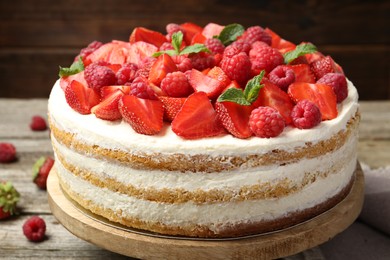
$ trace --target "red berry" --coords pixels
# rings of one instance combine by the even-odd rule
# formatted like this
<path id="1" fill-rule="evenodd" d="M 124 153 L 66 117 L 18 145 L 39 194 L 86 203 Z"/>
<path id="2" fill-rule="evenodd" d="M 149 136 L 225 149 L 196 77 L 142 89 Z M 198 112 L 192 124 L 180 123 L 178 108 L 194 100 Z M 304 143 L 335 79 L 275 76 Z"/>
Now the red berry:
<path id="1" fill-rule="evenodd" d="M 123 85 L 128 82 L 132 82 L 135 78 L 135 75 L 138 69 L 138 67 L 136 64 L 132 63 L 128 63 L 124 65 L 117 71 L 116 76 L 118 85 Z"/>
<path id="2" fill-rule="evenodd" d="M 239 48 L 239 46 L 236 46 L 232 44 L 228 46 L 227 46 L 224 51 L 223 56 L 223 58 L 228 57 L 232 57 L 240 53 L 241 51 L 242 53 L 242 49 Z"/>
<path id="3" fill-rule="evenodd" d="M 239 52 L 244 52 L 248 54 L 251 48 L 251 43 L 248 41 L 243 39 L 239 39 L 235 41 L 230 45 L 228 46 L 231 46 L 232 49 L 233 47 L 239 50 Z"/>
<path id="4" fill-rule="evenodd" d="M 31 121 L 30 126 L 31 130 L 36 131 L 43 131 L 47 129 L 47 125 L 45 119 L 43 117 L 39 116 L 33 116 Z"/>
<path id="5" fill-rule="evenodd" d="M 156 94 L 155 93 L 151 87 L 150 88 L 149 83 L 147 79 L 143 77 L 138 77 L 134 79 L 130 86 L 131 90 L 130 89 L 130 94 L 136 96 L 140 98 L 147 99 L 157 100 Z"/>
<path id="6" fill-rule="evenodd" d="M 251 44 L 257 41 L 261 41 L 266 43 L 270 46 L 272 42 L 272 38 L 270 34 L 263 29 L 262 27 L 258 26 L 254 26 L 247 28 L 242 35 L 242 37 L 241 38 L 246 40 L 247 41 Z"/>
<path id="7" fill-rule="evenodd" d="M 6 181 L 8 182 L 0 182 L 0 220 L 5 219 L 16 214 L 16 207 L 18 202 L 20 198 L 20 196 L 19 192 L 18 192 L 10 181 Z"/>
<path id="8" fill-rule="evenodd" d="M 324 57 L 319 59 L 310 64 L 312 70 L 315 75 L 317 80 L 324 76 L 325 74 L 329 73 L 338 72 L 338 70 L 337 66 L 334 61 L 330 56 L 326 56 Z"/>
<path id="9" fill-rule="evenodd" d="M 248 56 L 245 52 L 240 52 L 240 53 L 231 57 L 225 56 L 222 60 L 220 64 L 220 66 L 222 69 L 227 75 L 231 80 L 235 80 L 238 82 L 242 84 L 246 82 L 249 79 L 251 70 L 251 64 L 250 60 Z"/>
<path id="10" fill-rule="evenodd" d="M 252 132 L 257 136 L 262 138 L 266 138 L 275 137 L 279 135 L 283 132 L 285 126 L 285 122 L 283 118 L 277 110 L 270 107 L 259 107 L 254 109 L 251 114 L 249 118 L 249 126 Z"/>
<path id="11" fill-rule="evenodd" d="M 185 97 L 189 95 L 193 92 L 193 89 L 189 83 L 189 82 L 186 76 L 183 72 L 178 71 L 176 72 L 168 73 L 164 79 L 162 81 L 160 86 L 163 91 L 169 96 L 174 97 Z"/>
<path id="12" fill-rule="evenodd" d="M 33 181 L 40 189 L 45 190 L 46 190 L 46 182 L 51 169 L 54 163 L 54 160 L 50 157 L 40 157 L 35 163 L 33 167 Z"/>
<path id="13" fill-rule="evenodd" d="M 75 60 L 78 59 L 79 56 L 83 57 L 83 60 L 89 55 L 97 49 L 103 45 L 104 44 L 98 41 L 93 41 L 86 47 L 82 49 L 81 50 L 79 54 L 76 58 Z"/>
<path id="14" fill-rule="evenodd" d="M 164 43 L 159 47 L 159 51 L 174 50 L 174 49 L 171 43 L 170 42 L 166 42 Z"/>
<path id="15" fill-rule="evenodd" d="M 348 95 L 348 88 L 346 78 L 343 74 L 337 73 L 327 73 L 316 82 L 318 83 L 328 85 L 332 87 L 336 95 L 337 99 L 337 103 L 339 103 L 343 101 Z"/>
<path id="16" fill-rule="evenodd" d="M 23 225 L 23 232 L 27 239 L 33 242 L 39 242 L 43 241 L 45 237 L 46 227 L 45 221 L 41 218 L 37 216 L 33 216 L 26 220 L 26 221 Z"/>
<path id="17" fill-rule="evenodd" d="M 321 113 L 317 105 L 316 105 L 312 102 L 308 100 L 300 100 L 294 107 L 291 113 L 292 121 L 293 119 L 293 125 L 298 128 L 301 129 L 308 129 L 312 128 L 317 125 L 321 122 Z"/>
<path id="18" fill-rule="evenodd" d="M 70 107 L 76 111 L 81 114 L 90 114 L 92 107 L 96 105 L 100 102 L 100 93 L 92 88 L 89 88 L 82 83 L 75 80 L 72 80 L 65 90 L 65 96 L 66 100 Z"/>
<path id="19" fill-rule="evenodd" d="M 221 41 L 219 39 L 215 38 L 208 38 L 210 39 L 206 39 L 205 43 L 204 43 L 207 48 L 213 53 L 218 53 L 223 54 L 225 47 Z"/>
<path id="20" fill-rule="evenodd" d="M 269 73 L 268 78 L 270 81 L 282 89 L 282 90 L 287 91 L 289 85 L 295 81 L 295 74 L 293 70 L 287 66 L 279 65 Z"/>
<path id="21" fill-rule="evenodd" d="M 178 55 L 180 56 L 172 56 L 172 60 L 173 60 L 177 67 L 178 71 L 185 72 L 192 69 L 193 68 L 191 60 L 187 57 L 183 55 Z"/>
<path id="22" fill-rule="evenodd" d="M 100 63 L 93 63 L 91 64 L 85 68 L 84 73 L 85 79 L 87 82 L 89 87 L 96 90 L 100 90 L 101 87 L 105 86 L 114 85 L 116 82 L 116 76 L 114 72 L 111 68 L 104 66 L 98 64 Z"/>
<path id="23" fill-rule="evenodd" d="M 16 149 L 14 145 L 10 143 L 0 143 L 0 163 L 6 163 L 14 161 L 16 158 Z"/>
<path id="24" fill-rule="evenodd" d="M 167 37 L 168 40 L 171 40 L 172 35 L 177 32 L 181 31 L 181 28 L 179 24 L 174 23 L 170 23 L 166 25 Z"/>
<path id="25" fill-rule="evenodd" d="M 262 47 L 264 48 L 260 48 L 252 49 L 250 52 L 250 59 L 252 63 L 252 73 L 253 75 L 257 75 L 263 70 L 264 70 L 268 73 L 272 71 L 273 69 L 279 65 L 285 64 L 284 63 L 284 59 L 282 54 L 276 49 L 269 47 Z"/>
<path id="26" fill-rule="evenodd" d="M 203 52 L 199 53 L 189 55 L 189 57 L 191 60 L 192 66 L 193 68 L 198 70 L 201 71 L 208 68 L 214 67 L 216 63 L 214 56 L 210 54 Z"/>

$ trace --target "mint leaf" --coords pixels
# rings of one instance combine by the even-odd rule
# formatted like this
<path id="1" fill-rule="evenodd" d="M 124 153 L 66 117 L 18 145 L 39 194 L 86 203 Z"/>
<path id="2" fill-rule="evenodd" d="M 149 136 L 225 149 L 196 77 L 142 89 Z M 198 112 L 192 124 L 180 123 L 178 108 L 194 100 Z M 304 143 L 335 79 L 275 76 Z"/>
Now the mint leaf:
<path id="1" fill-rule="evenodd" d="M 313 53 L 317 51 L 317 49 L 313 44 L 309 43 L 302 43 L 298 45 L 297 45 L 295 49 L 287 52 L 284 55 L 283 54 L 285 63 L 287 64 L 291 62 L 297 58 L 306 54 L 308 54 Z"/>
<path id="2" fill-rule="evenodd" d="M 79 55 L 79 59 L 72 64 L 69 68 L 64 68 L 60 66 L 59 69 L 60 67 L 59 73 L 59 77 L 61 77 L 73 75 L 78 73 L 84 70 L 84 65 L 81 57 Z"/>
<path id="3" fill-rule="evenodd" d="M 174 49 L 177 52 L 175 53 L 180 53 L 180 47 L 182 43 L 183 39 L 183 33 L 180 31 L 177 32 L 172 35 L 172 45 Z"/>
<path id="4" fill-rule="evenodd" d="M 253 103 L 257 98 L 260 90 L 263 86 L 261 83 L 263 77 L 264 77 L 265 72 L 266 71 L 262 70 L 259 75 L 256 76 L 249 80 L 246 86 L 244 91 L 244 95 L 247 101 L 251 103 Z"/>
<path id="5" fill-rule="evenodd" d="M 193 45 L 187 46 L 180 52 L 180 55 L 185 54 L 197 53 L 202 52 L 210 52 L 210 50 L 203 44 L 198 44 L 198 43 Z"/>
<path id="6" fill-rule="evenodd" d="M 151 56 L 156 58 L 162 55 L 163 54 L 167 54 L 171 56 L 173 56 L 177 55 L 177 52 L 174 50 L 166 50 L 164 51 L 156 52 Z"/>
<path id="7" fill-rule="evenodd" d="M 234 23 L 235 24 L 230 24 L 225 26 L 224 28 L 217 37 L 225 46 L 229 45 L 232 42 L 236 40 L 238 36 L 242 35 L 245 29 L 242 25 Z"/>
<path id="8" fill-rule="evenodd" d="M 219 102 L 223 102 L 227 101 L 234 102 L 241 105 L 250 105 L 251 103 L 247 101 L 242 90 L 243 89 L 233 88 L 229 88 L 218 97 L 217 101 Z"/>

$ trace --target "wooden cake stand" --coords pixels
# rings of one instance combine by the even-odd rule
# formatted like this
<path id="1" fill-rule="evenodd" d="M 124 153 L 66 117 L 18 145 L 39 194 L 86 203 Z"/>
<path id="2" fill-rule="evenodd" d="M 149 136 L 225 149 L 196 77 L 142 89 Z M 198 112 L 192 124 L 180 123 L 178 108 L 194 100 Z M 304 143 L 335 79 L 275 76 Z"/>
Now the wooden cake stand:
<path id="1" fill-rule="evenodd" d="M 52 213 L 65 228 L 78 237 L 108 250 L 128 256 L 144 259 L 271 259 L 283 257 L 295 254 L 323 243 L 329 240 L 352 224 L 358 216 L 362 208 L 364 195 L 364 176 L 359 164 L 357 165 L 355 182 L 350 193 L 344 200 L 328 211 L 304 223 L 282 230 L 270 233 L 236 239 L 210 240 L 156 236 L 145 233 L 137 233 L 104 223 L 90 216 L 78 208 L 61 190 L 56 173 L 52 172 L 49 176 L 47 183 L 48 199 Z"/>

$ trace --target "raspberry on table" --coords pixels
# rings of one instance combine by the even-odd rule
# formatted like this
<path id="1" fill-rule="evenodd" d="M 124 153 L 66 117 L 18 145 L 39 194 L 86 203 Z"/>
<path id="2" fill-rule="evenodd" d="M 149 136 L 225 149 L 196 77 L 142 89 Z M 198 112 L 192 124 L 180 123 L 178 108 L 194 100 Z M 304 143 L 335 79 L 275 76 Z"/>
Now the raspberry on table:
<path id="1" fill-rule="evenodd" d="M 295 74 L 293 70 L 286 66 L 280 65 L 275 68 L 268 74 L 268 78 L 272 83 L 276 85 L 280 88 L 285 91 L 287 91 L 289 85 L 295 81 Z"/>
<path id="2" fill-rule="evenodd" d="M 149 83 L 147 79 L 143 77 L 138 77 L 134 79 L 130 86 L 131 90 L 130 89 L 130 94 L 138 97 L 144 99 L 151 99 L 156 100 L 157 98 L 156 94 L 155 93 L 151 87 L 150 88 Z"/>
<path id="3" fill-rule="evenodd" d="M 174 97 L 186 97 L 193 92 L 193 89 L 189 83 L 189 82 L 186 75 L 183 72 L 177 71 L 176 72 L 168 73 L 164 79 L 162 81 L 160 86 L 163 91 L 169 96 Z"/>
<path id="4" fill-rule="evenodd" d="M 347 83 L 346 78 L 343 74 L 337 73 L 327 73 L 316 82 L 322 84 L 323 84 L 331 86 L 336 95 L 337 99 L 337 103 L 339 103 L 343 101 L 348 95 L 348 87 Z"/>
<path id="5" fill-rule="evenodd" d="M 132 63 L 128 63 L 124 65 L 119 69 L 116 74 L 117 82 L 118 85 L 123 85 L 128 82 L 132 82 L 135 78 L 137 76 L 135 76 L 138 69 L 138 67 L 136 64 Z"/>
<path id="6" fill-rule="evenodd" d="M 30 129 L 34 131 L 43 131 L 47 129 L 47 125 L 45 119 L 42 117 L 37 115 L 32 117 L 30 125 Z"/>
<path id="7" fill-rule="evenodd" d="M 45 236 L 46 229 L 46 225 L 44 220 L 38 216 L 33 216 L 28 219 L 25 222 L 22 227 L 24 235 L 28 238 L 27 239 L 33 242 L 40 242 L 44 240 Z"/>
<path id="8" fill-rule="evenodd" d="M 283 118 L 277 110 L 273 108 L 265 106 L 260 106 L 252 111 L 249 120 L 249 126 L 252 132 L 257 136 L 263 138 L 268 138 L 275 137 L 281 134 L 285 127 L 285 122 Z"/>
<path id="9" fill-rule="evenodd" d="M 93 63 L 91 64 L 85 68 L 84 73 L 85 80 L 87 81 L 89 87 L 99 91 L 101 87 L 106 86 L 113 85 L 115 84 L 117 79 L 115 74 L 113 70 L 109 67 L 103 66 L 98 63 Z"/>
<path id="10" fill-rule="evenodd" d="M 272 38 L 270 34 L 264 30 L 261 26 L 253 26 L 247 28 L 242 35 L 241 39 L 245 39 L 246 40 L 251 44 L 257 41 L 261 41 L 266 43 L 270 46 L 272 42 Z"/>
<path id="11" fill-rule="evenodd" d="M 284 60 L 283 56 L 277 49 L 269 47 L 264 47 L 260 48 L 252 49 L 249 56 L 252 63 L 252 73 L 255 75 L 259 74 L 262 70 L 264 70 L 268 73 L 272 71 L 273 69 L 279 65 L 280 65 L 284 64 Z"/>
<path id="12" fill-rule="evenodd" d="M 4 142 L 5 143 L 0 143 L 0 163 L 6 163 L 14 161 L 16 158 L 16 149 L 14 145 L 13 144 Z"/>
<path id="13" fill-rule="evenodd" d="M 225 50 L 225 46 L 223 44 L 219 39 L 215 38 L 208 38 L 210 39 L 206 39 L 205 43 L 204 43 L 207 48 L 213 53 L 218 53 L 223 54 L 224 50 Z"/>
<path id="14" fill-rule="evenodd" d="M 250 60 L 248 56 L 245 52 L 240 52 L 240 53 L 231 57 L 227 56 L 223 57 L 220 63 L 220 66 L 222 69 L 231 80 L 235 80 L 239 83 L 244 83 L 249 79 L 251 70 L 251 64 Z"/>
<path id="15" fill-rule="evenodd" d="M 317 105 L 310 101 L 305 99 L 298 102 L 294 107 L 291 113 L 291 116 L 293 121 L 293 125 L 298 128 L 301 129 L 309 129 L 314 127 L 320 123 L 321 121 L 321 113 Z"/>

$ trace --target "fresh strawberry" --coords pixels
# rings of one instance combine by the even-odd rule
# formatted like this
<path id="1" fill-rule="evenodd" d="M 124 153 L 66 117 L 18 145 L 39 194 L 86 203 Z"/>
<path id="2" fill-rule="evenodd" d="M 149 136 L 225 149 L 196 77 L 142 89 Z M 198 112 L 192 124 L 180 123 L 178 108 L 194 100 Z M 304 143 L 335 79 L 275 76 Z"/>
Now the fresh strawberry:
<path id="1" fill-rule="evenodd" d="M 178 98 L 166 96 L 160 96 L 159 98 L 162 103 L 163 103 L 164 109 L 164 121 L 172 122 L 183 105 L 187 98 Z"/>
<path id="2" fill-rule="evenodd" d="M 153 64 L 149 73 L 149 77 L 148 80 L 152 83 L 158 86 L 162 83 L 161 82 L 165 77 L 168 73 L 172 72 L 177 71 L 177 68 L 175 63 L 172 59 L 168 54 L 161 54 Z"/>
<path id="3" fill-rule="evenodd" d="M 31 118 L 30 129 L 34 131 L 43 131 L 47 129 L 47 125 L 46 121 L 42 116 L 36 115 Z"/>
<path id="4" fill-rule="evenodd" d="M 189 75 L 189 79 L 190 85 L 194 88 L 195 92 L 204 92 L 210 99 L 214 99 L 218 97 L 222 92 L 222 91 L 226 86 L 225 82 L 216 79 L 204 74 L 196 69 L 192 69 L 190 74 Z"/>
<path id="5" fill-rule="evenodd" d="M 330 120 L 336 118 L 338 113 L 337 110 L 337 99 L 332 87 L 324 84 L 313 84 L 301 82 L 295 82 L 289 86 L 288 91 L 289 96 L 290 96 L 296 104 L 299 101 L 307 99 L 307 100 L 311 101 L 317 105 L 321 112 L 322 120 Z"/>
<path id="6" fill-rule="evenodd" d="M 0 163 L 7 163 L 12 162 L 16 160 L 16 150 L 15 146 L 11 143 L 7 142 L 0 142 Z"/>
<path id="7" fill-rule="evenodd" d="M 188 22 L 182 24 L 180 24 L 180 28 L 184 35 L 184 37 L 183 38 L 187 45 L 190 45 L 192 41 L 192 38 L 198 33 L 202 33 L 203 29 L 203 28 L 196 24 Z"/>
<path id="8" fill-rule="evenodd" d="M 0 182 L 0 220 L 5 219 L 15 214 L 16 214 L 16 207 L 18 202 L 20 198 L 20 195 L 13 185 L 10 181 L 6 182 Z"/>
<path id="9" fill-rule="evenodd" d="M 91 108 L 96 105 L 100 102 L 100 96 L 98 92 L 91 88 L 89 88 L 81 83 L 75 80 L 73 80 L 70 84 L 65 91 L 65 96 L 66 100 L 70 107 L 81 114 L 90 114 Z"/>
<path id="10" fill-rule="evenodd" d="M 126 85 L 114 85 L 110 86 L 101 87 L 100 92 L 101 97 L 103 100 L 115 92 L 119 90 L 125 94 L 129 94 L 130 92 L 130 86 Z"/>
<path id="11" fill-rule="evenodd" d="M 193 45 L 197 43 L 202 44 L 204 44 L 207 38 L 201 33 L 196 33 L 193 37 L 191 41 L 190 45 Z"/>
<path id="12" fill-rule="evenodd" d="M 310 64 L 318 60 L 323 58 L 324 56 L 321 52 L 317 51 L 316 52 L 303 55 L 306 57 L 306 58 L 309 64 Z"/>
<path id="13" fill-rule="evenodd" d="M 220 25 L 215 23 L 209 23 L 203 28 L 202 32 L 202 36 L 203 35 L 207 38 L 213 38 L 214 36 L 218 36 L 224 28 L 225 26 Z"/>
<path id="14" fill-rule="evenodd" d="M 288 51 L 295 49 L 296 45 L 288 41 L 283 39 L 277 34 L 275 32 L 268 28 L 266 28 L 265 31 L 266 32 L 271 35 L 272 40 L 271 47 L 278 49 L 281 53 L 285 53 Z"/>
<path id="15" fill-rule="evenodd" d="M 93 107 L 92 107 L 91 111 L 96 117 L 104 120 L 113 121 L 121 119 L 122 117 L 118 107 L 119 101 L 125 94 L 119 89 L 115 90 L 112 94 L 107 96 L 97 105 Z"/>
<path id="16" fill-rule="evenodd" d="M 299 82 L 314 83 L 316 82 L 316 80 L 315 76 L 311 70 L 309 65 L 307 64 L 298 64 L 296 65 L 286 65 L 287 67 L 292 69 L 294 71 L 295 75 L 295 82 Z"/>
<path id="17" fill-rule="evenodd" d="M 142 99 L 132 95 L 124 95 L 119 102 L 119 110 L 124 120 L 129 123 L 136 132 L 141 134 L 152 135 L 159 133 L 161 131 L 163 124 L 163 116 L 164 112 L 163 103 L 159 100 Z"/>
<path id="18" fill-rule="evenodd" d="M 121 41 L 113 41 L 103 45 L 90 54 L 85 60 L 84 62 L 85 66 L 89 65 L 90 63 L 99 61 L 103 61 L 107 62 L 111 64 L 122 64 L 126 63 L 130 50 L 131 46 L 130 43 Z"/>
<path id="19" fill-rule="evenodd" d="M 54 163 L 54 160 L 50 157 L 45 157 L 43 156 L 38 159 L 35 163 L 33 167 L 33 181 L 38 187 L 39 188 L 43 190 L 46 190 L 46 184 L 48 176 L 52 167 Z"/>
<path id="20" fill-rule="evenodd" d="M 231 81 L 224 71 L 223 71 L 221 67 L 216 66 L 212 68 L 207 72 L 207 76 L 208 76 L 219 81 L 224 87 L 224 88 L 228 85 L 229 85 Z"/>
<path id="21" fill-rule="evenodd" d="M 141 27 L 135 27 L 130 36 L 129 41 L 130 43 L 134 43 L 140 41 L 146 42 L 155 45 L 156 47 L 160 47 L 164 42 L 167 42 L 167 39 L 162 33 Z"/>
<path id="22" fill-rule="evenodd" d="M 136 64 L 139 68 L 141 68 L 145 67 L 145 60 L 149 60 L 147 61 L 156 59 L 151 57 L 154 53 L 158 51 L 158 48 L 154 45 L 146 42 L 140 41 L 139 41 L 132 44 L 131 44 L 128 55 L 127 60 L 128 63 L 132 63 Z"/>
<path id="23" fill-rule="evenodd" d="M 207 137 L 215 136 L 224 133 L 225 131 L 223 127 L 218 118 L 218 116 L 206 93 L 202 92 L 196 92 L 188 97 L 181 109 L 177 114 L 172 123 L 172 130 L 179 136 L 186 139 L 197 139 Z"/>
<path id="24" fill-rule="evenodd" d="M 249 117 L 253 108 L 249 106 L 240 105 L 236 103 L 227 101 L 228 102 L 215 102 L 215 109 L 222 124 L 227 131 L 236 137 L 243 139 L 247 138 L 252 136 L 252 132 L 249 127 L 248 123 L 249 121 Z"/>
<path id="25" fill-rule="evenodd" d="M 268 106 L 273 108 L 277 110 L 285 120 L 286 124 L 291 124 L 292 121 L 291 116 L 291 112 L 294 106 L 294 105 L 287 93 L 282 90 L 276 85 L 272 83 L 268 80 L 264 79 L 261 83 L 265 85 L 260 90 L 258 98 L 254 104 L 255 107 L 262 106 Z"/>
<path id="26" fill-rule="evenodd" d="M 86 86 L 88 86 L 88 84 L 85 79 L 84 75 L 84 71 L 82 71 L 78 73 L 73 75 L 61 77 L 60 80 L 60 86 L 63 91 L 65 91 L 65 90 L 71 82 L 71 81 L 75 80 L 81 83 Z"/>

